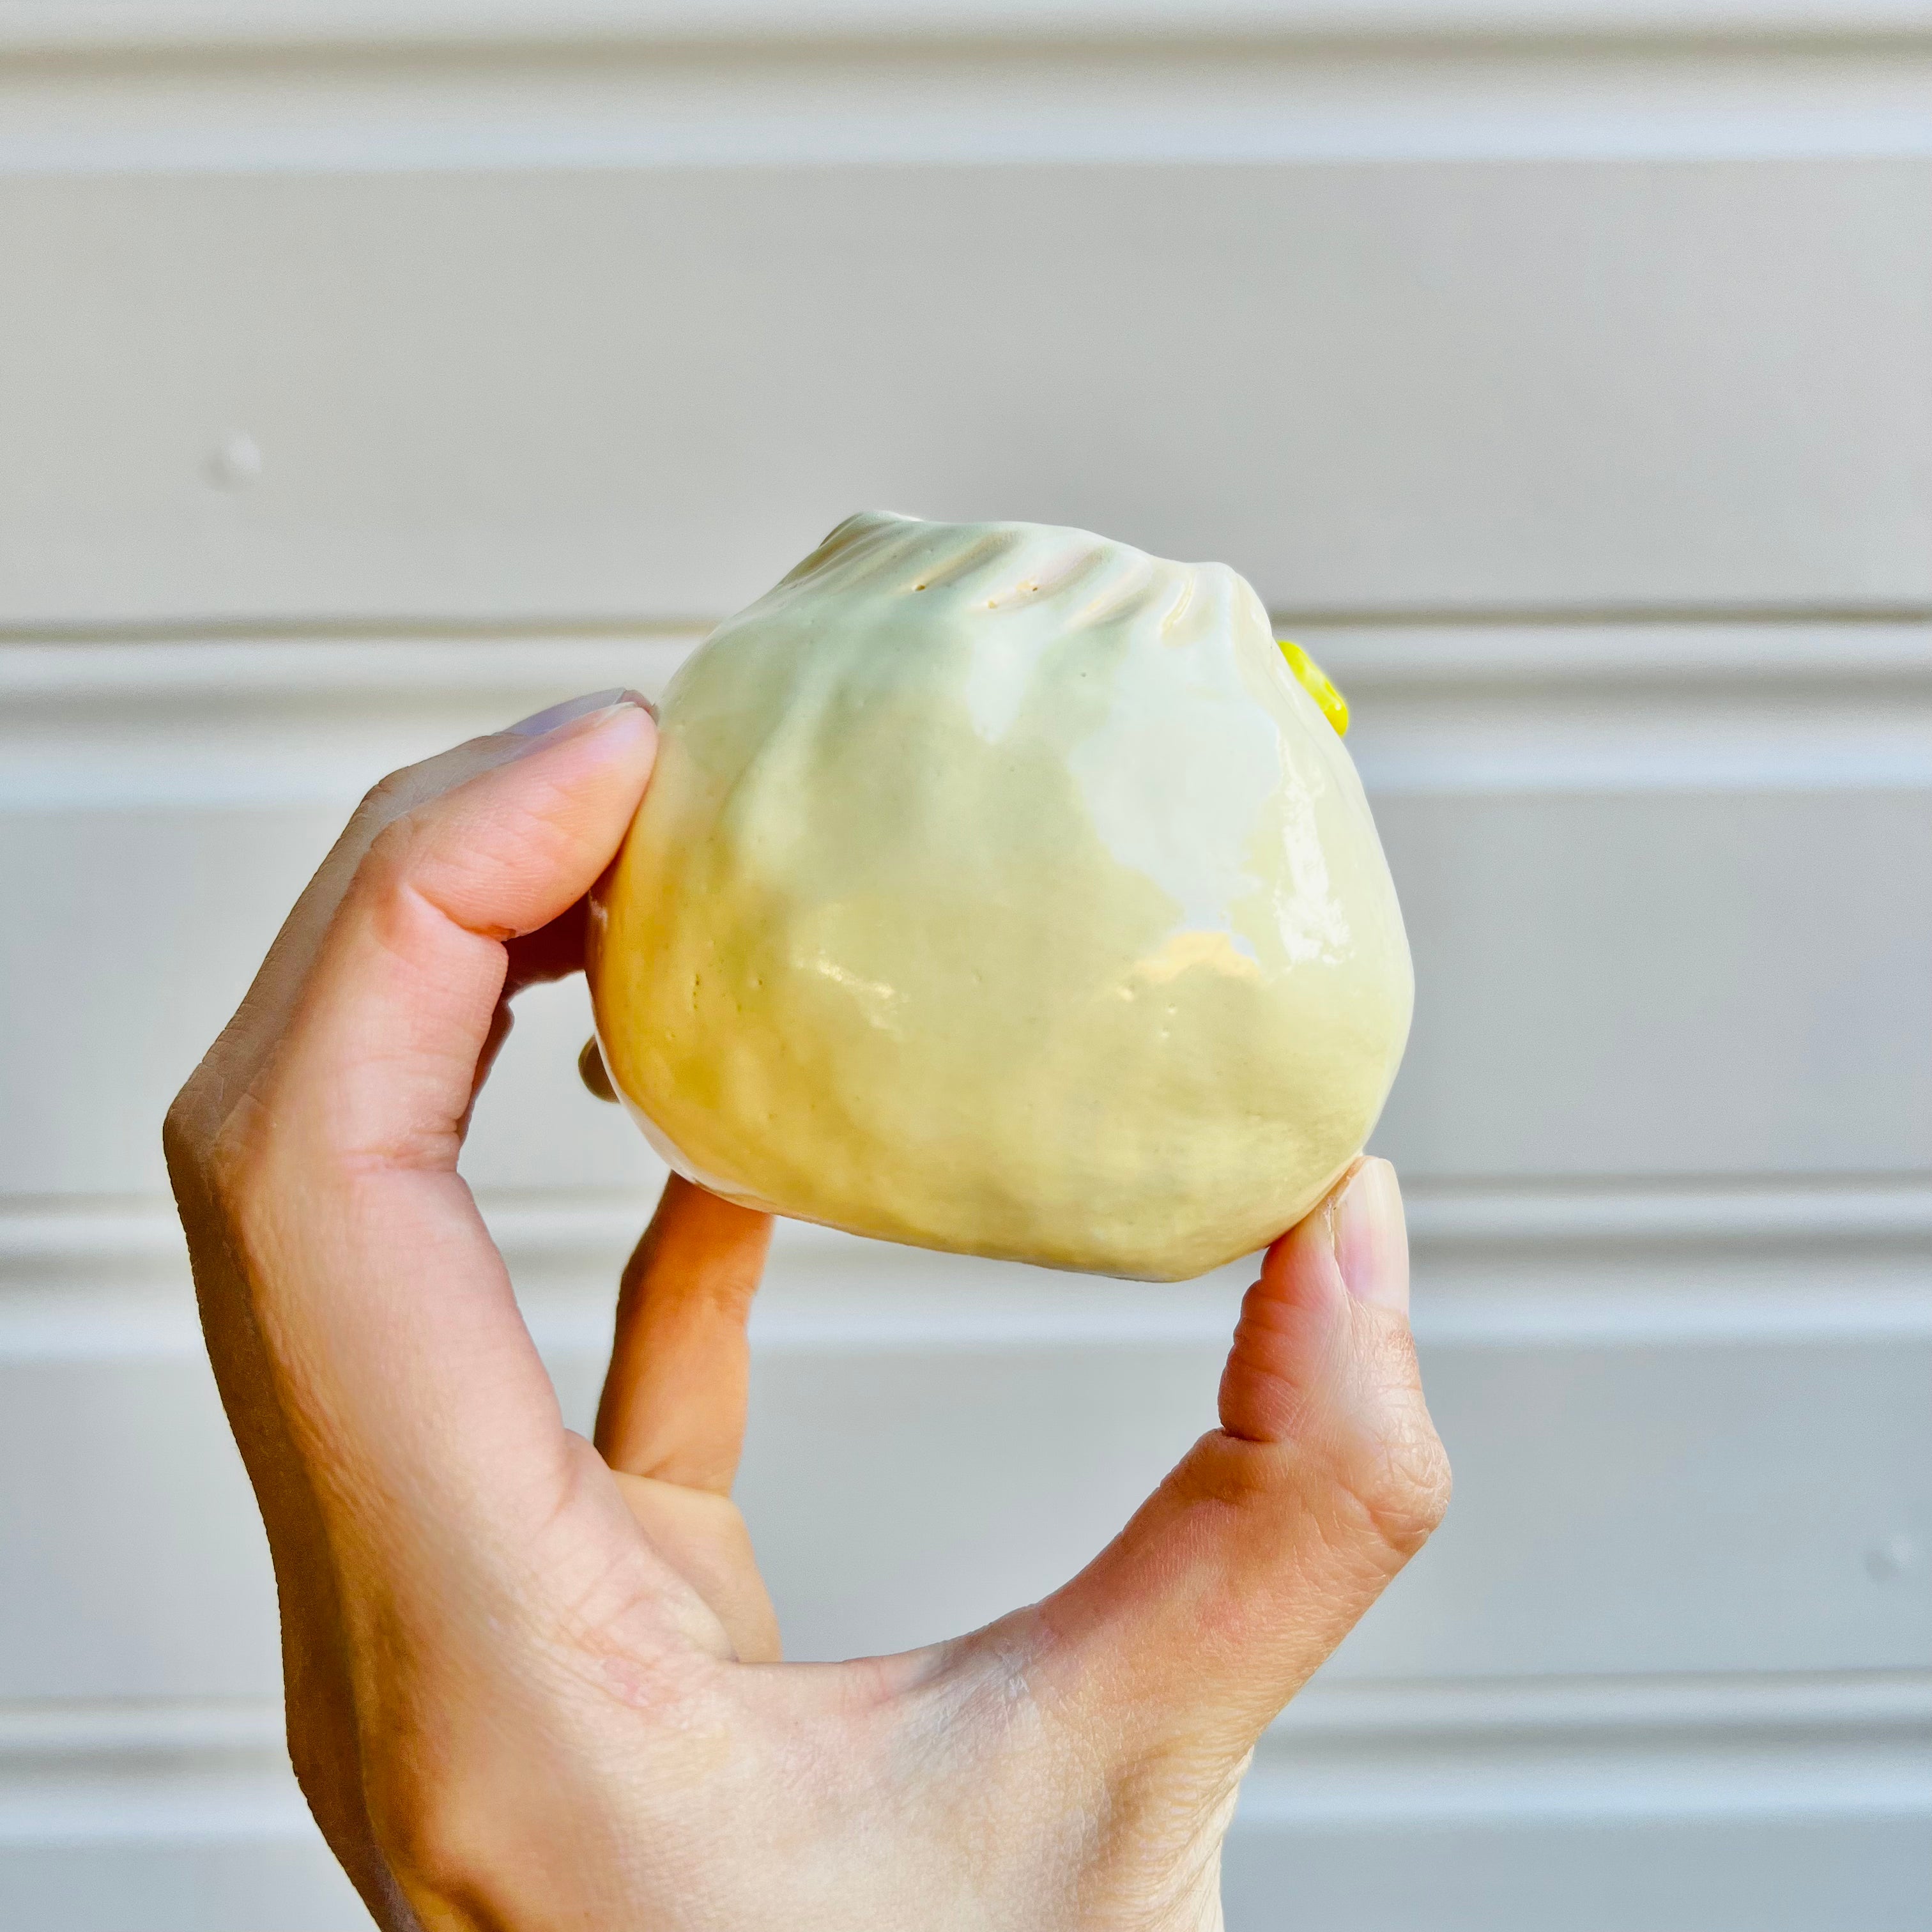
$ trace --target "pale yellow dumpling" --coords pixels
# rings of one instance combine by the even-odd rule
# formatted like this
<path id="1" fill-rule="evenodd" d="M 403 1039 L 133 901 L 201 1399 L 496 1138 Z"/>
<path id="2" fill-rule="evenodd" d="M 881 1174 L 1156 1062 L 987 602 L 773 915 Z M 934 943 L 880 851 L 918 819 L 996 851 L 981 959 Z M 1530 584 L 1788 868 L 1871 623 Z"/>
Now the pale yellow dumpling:
<path id="1" fill-rule="evenodd" d="M 659 762 L 620 856 L 592 906 L 590 976 L 602 1051 L 616 1088 L 672 1166 L 730 1198 L 892 1240 L 1127 1276 L 1178 1280 L 1256 1250 L 1302 1215 L 1362 1147 L 1394 1077 L 1410 1023 L 1412 976 L 1398 904 L 1369 810 L 1342 739 L 1277 646 L 1256 594 L 1226 566 L 1171 563 L 1081 530 L 1021 524 L 942 524 L 875 513 L 850 518 L 770 593 L 717 629 L 676 675 L 663 701 Z"/>

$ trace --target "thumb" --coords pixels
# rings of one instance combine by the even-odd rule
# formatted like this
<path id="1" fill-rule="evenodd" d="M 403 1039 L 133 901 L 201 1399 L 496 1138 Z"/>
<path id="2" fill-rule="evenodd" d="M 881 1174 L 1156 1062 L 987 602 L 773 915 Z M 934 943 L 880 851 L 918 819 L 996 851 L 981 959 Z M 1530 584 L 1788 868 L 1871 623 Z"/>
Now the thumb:
<path id="1" fill-rule="evenodd" d="M 1221 1427 L 1199 1440 L 1107 1550 L 1038 1611 L 1046 1639 L 1034 1681 L 1038 1692 L 1132 1759 L 1180 1750 L 1238 1760 L 1360 1617 L 1439 1521 L 1449 1497 L 1449 1468 L 1424 1403 L 1408 1319 L 1408 1253 L 1399 1186 L 1388 1162 L 1360 1161 L 1320 1207 L 1272 1246 L 1244 1302 L 1220 1391 Z"/>

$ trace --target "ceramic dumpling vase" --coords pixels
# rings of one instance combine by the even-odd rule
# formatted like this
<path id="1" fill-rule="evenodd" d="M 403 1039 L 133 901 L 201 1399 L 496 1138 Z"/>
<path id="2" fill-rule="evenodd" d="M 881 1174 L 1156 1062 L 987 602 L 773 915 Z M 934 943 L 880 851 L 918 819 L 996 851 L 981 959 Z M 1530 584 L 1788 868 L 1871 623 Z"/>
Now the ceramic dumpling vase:
<path id="1" fill-rule="evenodd" d="M 622 851 L 592 901 L 590 975 L 600 1047 L 615 1088 L 673 1167 L 734 1201 L 898 1242 L 1146 1280 L 1190 1277 L 1262 1246 L 1311 1208 L 1364 1144 L 1396 1072 L 1411 1018 L 1412 974 L 1396 898 L 1363 790 L 1336 726 L 1346 716 L 1310 661 L 1277 643 L 1256 593 L 1226 566 L 1172 563 L 1081 530 L 1018 524 L 946 524 L 873 513 L 850 518 L 766 596 L 720 626 L 682 667 L 663 699 L 659 760 Z"/>

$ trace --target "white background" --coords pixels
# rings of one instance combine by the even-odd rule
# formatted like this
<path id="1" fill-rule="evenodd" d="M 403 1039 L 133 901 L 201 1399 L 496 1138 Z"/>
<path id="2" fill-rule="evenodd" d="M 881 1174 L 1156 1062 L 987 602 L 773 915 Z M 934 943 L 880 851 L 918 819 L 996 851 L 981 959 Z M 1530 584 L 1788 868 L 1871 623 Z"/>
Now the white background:
<path id="1" fill-rule="evenodd" d="M 354 799 L 388 766 L 583 689 L 661 681 L 694 640 L 855 508 L 1080 522 L 1163 553 L 1231 561 L 1336 674 L 1409 919 L 1420 984 L 1414 1044 L 1377 1144 L 1403 1166 L 1416 1246 L 1416 1328 L 1459 1488 L 1450 1522 L 1262 1748 L 1228 1856 L 1230 1925 L 1646 1932 L 1932 1928 L 1932 8 L 1912 0 L 1372 0 L 864 4 L 0 0 L 0 1924 L 87 1932 L 346 1932 L 359 1912 L 310 1829 L 280 1752 L 273 1595 L 262 1539 L 202 1360 L 158 1155 L 158 1119 Z M 1087 1556 L 1203 1426 L 1242 1275 L 1158 1290 L 1032 1275 L 787 1230 L 758 1322 L 756 1414 L 742 1492 L 797 1655 L 917 1642 L 1040 1592 Z M 631 1129 L 576 1088 L 577 986 L 530 995 L 467 1158 L 568 1402 L 588 1413 L 616 1267 L 656 1184 Z"/>

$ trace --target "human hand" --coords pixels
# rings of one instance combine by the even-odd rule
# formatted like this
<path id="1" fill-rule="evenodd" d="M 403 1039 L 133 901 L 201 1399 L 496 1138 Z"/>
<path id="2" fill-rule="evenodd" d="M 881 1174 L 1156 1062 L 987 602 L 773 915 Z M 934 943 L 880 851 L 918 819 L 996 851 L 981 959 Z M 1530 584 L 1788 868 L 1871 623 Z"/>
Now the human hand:
<path id="1" fill-rule="evenodd" d="M 294 910 L 240 1010 L 174 1103 L 164 1136 L 218 1384 L 266 1522 L 280 1594 L 290 1755 L 322 1832 L 381 1924 L 434 1932 L 940 1932 L 956 1927 L 1171 1932 L 1219 1926 L 1218 1861 L 1238 1780 L 1257 1736 L 1428 1535 L 1447 1502 L 1448 1469 L 1422 1400 L 1407 1319 L 1407 1253 L 1393 1170 L 1370 1160 L 1269 1250 L 1244 1303 L 1220 1391 L 1220 1426 L 1202 1438 L 1107 1549 L 1052 1597 L 950 1643 L 842 1665 L 788 1666 L 730 1488 L 745 1419 L 747 1317 L 770 1222 L 674 1178 L 626 1274 L 595 1445 L 568 1430 L 457 1162 L 470 1112 L 520 986 L 580 964 L 582 896 L 614 853 L 646 783 L 656 738 L 642 702 L 609 693 L 396 773 L 370 794 Z"/>

